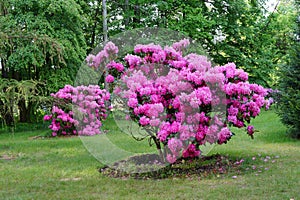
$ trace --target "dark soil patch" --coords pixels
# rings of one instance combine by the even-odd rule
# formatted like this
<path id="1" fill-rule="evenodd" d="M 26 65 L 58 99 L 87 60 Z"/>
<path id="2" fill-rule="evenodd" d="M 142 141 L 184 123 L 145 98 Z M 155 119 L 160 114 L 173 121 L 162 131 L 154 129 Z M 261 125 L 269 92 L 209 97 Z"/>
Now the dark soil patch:
<path id="1" fill-rule="evenodd" d="M 219 155 L 220 154 L 215 155 L 192 159 L 193 160 L 182 159 L 184 158 L 178 159 L 176 163 L 170 165 L 162 162 L 157 154 L 146 154 L 128 158 L 127 160 L 123 160 L 115 163 L 110 167 L 106 166 L 99 169 L 100 173 L 106 176 L 116 178 L 120 178 L 151 179 L 176 178 L 201 177 L 218 176 L 226 174 L 232 172 L 239 171 L 240 165 L 236 160 L 231 159 L 227 156 Z"/>

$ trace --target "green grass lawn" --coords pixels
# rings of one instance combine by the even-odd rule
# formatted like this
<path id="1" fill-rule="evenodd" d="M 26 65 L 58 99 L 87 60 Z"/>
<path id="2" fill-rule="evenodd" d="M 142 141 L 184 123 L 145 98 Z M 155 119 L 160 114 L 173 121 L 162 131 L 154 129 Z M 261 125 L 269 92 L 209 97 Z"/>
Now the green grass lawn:
<path id="1" fill-rule="evenodd" d="M 237 134 L 227 144 L 214 147 L 210 154 L 221 154 L 238 159 L 245 159 L 240 173 L 232 172 L 219 176 L 209 176 L 205 178 L 200 178 L 195 176 L 187 178 L 171 178 L 156 180 L 117 179 L 107 177 L 99 173 L 98 168 L 104 166 L 89 153 L 79 138 L 60 138 L 32 139 L 33 136 L 46 134 L 46 131 L 22 132 L 13 134 L 7 133 L 0 134 L 0 199 L 134 199 L 266 199 L 296 199 L 300 199 L 299 191 L 300 185 L 300 142 L 289 138 L 285 134 L 285 129 L 274 112 L 269 111 L 256 118 L 253 123 L 260 132 L 256 132 L 254 141 L 242 131 L 232 130 Z M 109 129 L 108 138 L 124 149 L 136 152 L 148 150 L 146 140 L 140 143 L 123 134 L 112 121 L 108 121 L 104 128 Z M 154 149 L 149 148 L 149 153 Z"/>

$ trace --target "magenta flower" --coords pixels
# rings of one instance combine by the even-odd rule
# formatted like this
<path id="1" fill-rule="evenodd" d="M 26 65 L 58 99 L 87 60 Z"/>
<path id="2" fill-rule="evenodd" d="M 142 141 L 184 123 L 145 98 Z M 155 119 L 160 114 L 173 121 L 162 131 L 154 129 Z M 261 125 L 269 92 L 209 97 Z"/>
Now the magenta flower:
<path id="1" fill-rule="evenodd" d="M 51 120 L 52 116 L 50 115 L 45 115 L 43 119 L 44 121 L 48 121 Z"/>
<path id="2" fill-rule="evenodd" d="M 107 78 L 106 76 L 105 80 L 107 83 L 111 83 L 114 82 L 114 77 L 113 76 L 109 74 L 108 76 L 107 74 Z"/>
<path id="3" fill-rule="evenodd" d="M 118 48 L 113 42 L 109 42 L 105 45 L 104 50 L 104 51 L 107 55 L 111 55 L 119 53 L 118 52 Z"/>
<path id="4" fill-rule="evenodd" d="M 200 154 L 200 150 L 197 150 L 195 145 L 193 144 L 189 144 L 188 148 L 184 150 L 182 154 L 184 158 L 188 158 L 191 157 L 189 158 L 198 157 Z"/>
<path id="5" fill-rule="evenodd" d="M 81 113 L 83 118 L 79 121 L 74 117 L 74 113 L 77 113 L 71 110 L 65 109 L 67 108 L 59 105 L 53 106 L 52 111 L 52 115 L 45 115 L 43 119 L 47 120 L 53 119 L 49 127 L 49 128 L 53 130 L 52 136 L 61 135 L 77 135 L 86 134 L 91 135 L 100 133 L 99 129 L 102 125 L 100 121 L 106 118 L 106 112 L 105 101 L 109 100 L 110 94 L 104 90 L 101 90 L 99 86 L 92 85 L 86 86 L 81 86 L 75 87 L 68 85 L 61 89 L 56 93 L 51 95 L 55 98 L 64 100 L 64 103 L 72 103 L 75 109 Z M 89 128 L 89 132 L 84 130 L 91 124 L 93 128 Z M 76 128 L 78 132 L 74 129 Z"/>
<path id="6" fill-rule="evenodd" d="M 136 107 L 138 103 L 137 99 L 135 98 L 130 98 L 128 101 L 127 105 L 132 108 Z"/>
<path id="7" fill-rule="evenodd" d="M 142 126 L 144 126 L 148 125 L 150 121 L 149 118 L 148 118 L 144 116 L 142 117 L 141 117 L 139 121 Z"/>
<path id="8" fill-rule="evenodd" d="M 254 131 L 254 126 L 251 125 L 247 127 L 247 132 L 251 137 L 253 135 L 255 130 Z"/>
<path id="9" fill-rule="evenodd" d="M 89 54 L 86 59 L 86 61 L 89 67 L 90 65 L 90 67 L 94 66 L 94 60 L 95 56 L 91 54 Z"/>
<path id="10" fill-rule="evenodd" d="M 181 140 L 175 138 L 171 138 L 168 142 L 168 147 L 172 153 L 173 155 L 178 156 L 181 149 L 182 149 L 183 145 L 181 141 Z"/>
<path id="11" fill-rule="evenodd" d="M 173 163 L 175 163 L 177 159 L 175 155 L 169 154 L 167 154 L 166 158 L 168 162 L 172 164 Z"/>

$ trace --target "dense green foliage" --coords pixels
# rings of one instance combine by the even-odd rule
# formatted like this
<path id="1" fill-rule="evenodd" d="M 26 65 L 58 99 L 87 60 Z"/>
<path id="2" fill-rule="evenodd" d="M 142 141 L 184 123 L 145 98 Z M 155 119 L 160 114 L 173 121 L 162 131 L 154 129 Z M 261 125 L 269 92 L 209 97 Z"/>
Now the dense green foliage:
<path id="1" fill-rule="evenodd" d="M 0 116 L 5 119 L 6 125 L 11 125 L 9 126 L 15 125 L 15 107 L 18 106 L 20 110 L 19 109 L 20 115 L 20 121 L 24 122 L 29 120 L 32 122 L 36 122 L 42 118 L 40 117 L 44 114 L 40 108 L 42 106 L 46 106 L 49 101 L 49 97 L 44 97 L 43 93 L 43 89 L 44 85 L 39 82 L 31 80 L 26 80 L 18 81 L 14 79 L 6 79 L 0 78 Z"/>
<path id="2" fill-rule="evenodd" d="M 12 78 L 18 80 L 26 80 L 30 79 L 39 80 L 47 80 L 48 89 L 53 92 L 62 87 L 65 83 L 70 83 L 79 66 L 84 58 L 85 54 L 85 42 L 81 25 L 82 21 L 79 12 L 80 7 L 72 0 L 62 1 L 45 0 L 41 1 L 33 0 L 28 0 L 24 1 L 18 0 L 11 0 L 6 12 L 1 17 L 1 48 L 2 78 Z"/>
<path id="3" fill-rule="evenodd" d="M 71 84 L 85 55 L 86 45 L 82 28 L 82 20 L 79 11 L 81 8 L 72 0 L 62 0 L 58 1 L 52 0 L 11 0 L 0 2 L 0 50 L 1 72 L 1 80 L 17 80 L 9 83 L 14 84 L 16 88 L 26 80 L 32 80 L 44 83 L 42 89 L 39 93 L 32 94 L 42 96 L 56 91 L 61 88 L 66 84 Z M 37 102 L 30 99 L 23 95 L 19 102 L 14 99 L 14 103 L 20 111 L 20 122 L 29 122 L 30 119 L 26 113 L 34 114 L 37 107 Z M 9 117 L 1 115 L 6 124 L 11 124 L 12 113 L 15 108 L 9 110 L 1 105 L 2 113 L 10 113 Z M 0 92 L 3 97 L 6 88 L 2 87 L 3 88 Z M 0 105 L 7 104 L 1 99 Z M 17 89 L 15 93 L 22 94 Z M 6 83 L 1 81 L 1 85 Z"/>
<path id="4" fill-rule="evenodd" d="M 290 133 L 294 136 L 300 138 L 300 90 L 299 91 L 300 85 L 300 16 L 299 14 L 296 20 L 297 24 L 296 29 L 294 37 L 294 43 L 292 46 L 293 48 L 289 51 L 290 55 L 290 59 L 288 63 L 282 67 L 280 77 L 280 96 L 279 100 L 278 111 L 284 124 L 291 126 Z M 297 5 L 297 10 L 300 11 L 300 1 Z"/>
<path id="5" fill-rule="evenodd" d="M 276 86 L 276 73 L 279 63 L 284 62 L 285 47 L 288 43 L 287 39 L 291 28 L 288 22 L 291 16 L 294 12 L 290 9 L 288 14 L 280 11 L 279 7 L 285 7 L 291 3 L 284 2 L 276 7 L 278 9 L 273 13 L 267 12 L 264 6 L 265 1 L 261 0 L 254 0 L 234 1 L 230 0 L 202 1 L 193 0 L 189 1 L 175 1 L 171 0 L 163 1 L 154 1 L 132 0 L 133 1 L 117 2 L 111 3 L 109 23 L 110 30 L 108 35 L 112 36 L 121 31 L 144 27 L 163 27 L 178 31 L 192 38 L 203 46 L 213 59 L 216 64 L 222 65 L 228 62 L 234 62 L 250 74 L 250 81 L 258 83 L 268 87 Z"/>

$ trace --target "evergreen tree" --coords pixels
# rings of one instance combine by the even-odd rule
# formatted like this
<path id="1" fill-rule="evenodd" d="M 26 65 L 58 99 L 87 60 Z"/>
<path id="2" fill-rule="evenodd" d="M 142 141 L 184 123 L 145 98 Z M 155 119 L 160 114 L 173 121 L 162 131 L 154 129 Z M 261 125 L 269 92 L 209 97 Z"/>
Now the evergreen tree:
<path id="1" fill-rule="evenodd" d="M 299 91 L 300 85 L 300 15 L 298 14 L 296 21 L 296 32 L 294 35 L 294 43 L 290 51 L 290 60 L 288 64 L 283 67 L 281 71 L 280 84 L 280 96 L 278 104 L 278 112 L 282 120 L 282 122 L 290 127 L 289 131 L 291 135 L 295 137 L 300 138 L 300 89 Z M 300 2 L 296 0 L 296 7 L 299 13 L 300 9 Z"/>

